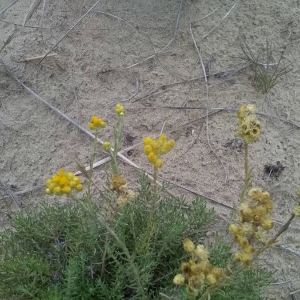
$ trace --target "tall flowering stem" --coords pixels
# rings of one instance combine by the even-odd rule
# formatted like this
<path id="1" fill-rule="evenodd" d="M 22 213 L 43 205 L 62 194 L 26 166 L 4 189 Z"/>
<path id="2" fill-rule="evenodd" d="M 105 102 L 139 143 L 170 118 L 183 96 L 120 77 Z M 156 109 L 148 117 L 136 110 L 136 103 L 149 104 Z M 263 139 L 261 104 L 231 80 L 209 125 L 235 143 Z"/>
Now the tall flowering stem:
<path id="1" fill-rule="evenodd" d="M 175 142 L 173 139 L 167 140 L 167 135 L 165 134 L 161 134 L 158 138 L 154 139 L 150 137 L 149 136 L 144 138 L 144 152 L 147 156 L 148 161 L 153 164 L 154 169 L 153 176 L 154 185 L 155 185 L 157 180 L 158 170 L 163 167 L 163 161 L 161 158 L 162 155 L 166 154 L 172 150 L 175 144 Z M 152 212 L 153 215 L 156 208 L 156 206 L 155 197 L 153 197 L 151 213 Z"/>
<path id="2" fill-rule="evenodd" d="M 245 194 L 249 186 L 250 181 L 251 177 L 251 172 L 249 168 L 248 145 L 257 141 L 260 137 L 261 127 L 260 122 L 257 118 L 255 114 L 255 105 L 241 105 L 237 113 L 238 127 L 239 125 L 237 135 L 244 140 L 244 147 L 245 151 L 244 160 L 244 165 L 245 173 L 244 186 L 240 198 L 241 202 L 243 202 L 245 198 Z"/>
<path id="3" fill-rule="evenodd" d="M 99 134 L 99 129 L 104 128 L 106 127 L 106 123 L 101 119 L 95 116 L 92 116 L 90 119 L 89 127 L 91 130 L 95 130 L 95 139 L 93 145 L 93 151 L 90 160 L 90 168 L 87 174 L 88 174 L 87 196 L 88 201 L 90 201 L 91 197 L 91 189 L 93 170 L 93 166 L 95 159 L 97 151 L 98 142 L 97 142 Z"/>
<path id="4" fill-rule="evenodd" d="M 113 147 L 111 147 L 111 143 L 107 141 L 103 143 L 103 149 L 108 152 L 111 158 L 111 165 L 113 173 L 113 175 L 120 175 L 120 171 L 119 171 L 117 159 L 117 155 L 120 149 L 120 145 L 122 138 L 124 122 L 125 108 L 121 104 L 117 104 L 115 108 L 115 111 L 118 116 L 116 126 L 115 124 L 114 131 L 114 140 Z"/>
<path id="5" fill-rule="evenodd" d="M 117 123 L 115 127 L 114 128 L 114 145 L 113 150 L 110 151 L 112 160 L 111 164 L 113 172 L 113 174 L 119 174 L 119 170 L 117 162 L 117 154 L 120 149 L 119 148 L 120 143 L 122 139 L 123 130 L 124 122 L 125 109 L 124 108 L 121 104 L 117 104 L 115 108 L 115 111 L 118 116 Z"/>

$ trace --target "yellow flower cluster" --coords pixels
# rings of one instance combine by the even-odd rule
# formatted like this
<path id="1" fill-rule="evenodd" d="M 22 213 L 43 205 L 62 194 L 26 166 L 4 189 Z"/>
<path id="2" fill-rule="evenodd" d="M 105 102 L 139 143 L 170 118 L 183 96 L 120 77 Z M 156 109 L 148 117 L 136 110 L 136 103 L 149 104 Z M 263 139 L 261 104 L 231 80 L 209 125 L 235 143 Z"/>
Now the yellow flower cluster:
<path id="1" fill-rule="evenodd" d="M 66 172 L 66 170 L 65 169 L 61 169 L 58 173 L 52 176 L 52 178 L 46 180 L 46 184 L 47 188 L 46 187 L 45 193 L 50 195 L 55 194 L 59 195 L 66 194 L 70 194 L 72 190 L 73 189 L 77 191 L 81 191 L 83 188 L 80 178 L 76 176 L 71 172 Z"/>
<path id="2" fill-rule="evenodd" d="M 97 128 L 104 128 L 106 127 L 106 123 L 101 119 L 95 116 L 93 116 L 90 118 L 90 122 L 89 127 L 92 131 L 93 130 Z"/>
<path id="3" fill-rule="evenodd" d="M 249 144 L 257 141 L 260 137 L 261 127 L 260 122 L 257 118 L 255 114 L 255 106 L 253 105 L 241 105 L 237 113 L 237 116 L 239 128 L 237 134 L 239 137 L 243 138 L 246 144 Z"/>
<path id="4" fill-rule="evenodd" d="M 211 266 L 208 258 L 209 254 L 208 250 L 202 245 L 196 245 L 188 238 L 183 239 L 183 246 L 186 252 L 190 253 L 191 259 L 187 262 L 183 262 L 181 265 L 181 274 L 177 274 L 173 279 L 173 283 L 177 285 L 181 285 L 187 282 L 187 293 L 196 297 L 203 283 L 210 285 L 214 285 L 222 280 L 225 274 L 223 269 L 221 268 Z"/>
<path id="5" fill-rule="evenodd" d="M 272 218 L 267 214 L 273 210 L 273 203 L 268 192 L 264 192 L 261 188 L 253 188 L 249 191 L 248 195 L 252 202 L 246 202 L 241 205 L 238 226 L 231 224 L 229 227 L 230 232 L 234 235 L 235 242 L 239 244 L 239 250 L 235 254 L 235 260 L 243 262 L 246 265 L 250 265 L 252 260 L 251 254 L 255 252 L 255 248 L 251 244 L 252 239 L 259 241 L 261 240 L 264 233 L 272 229 L 274 225 Z"/>
<path id="6" fill-rule="evenodd" d="M 163 166 L 163 162 L 160 156 L 169 152 L 174 147 L 175 143 L 176 142 L 172 139 L 171 139 L 167 141 L 167 135 L 165 134 L 161 134 L 157 139 L 153 139 L 150 137 L 145 137 L 144 140 L 144 151 L 147 156 L 149 162 L 153 163 L 154 167 L 156 168 L 160 168 Z"/>
<path id="7" fill-rule="evenodd" d="M 116 104 L 115 111 L 118 115 L 123 116 L 125 115 L 125 111 L 124 106 L 120 104 Z"/>

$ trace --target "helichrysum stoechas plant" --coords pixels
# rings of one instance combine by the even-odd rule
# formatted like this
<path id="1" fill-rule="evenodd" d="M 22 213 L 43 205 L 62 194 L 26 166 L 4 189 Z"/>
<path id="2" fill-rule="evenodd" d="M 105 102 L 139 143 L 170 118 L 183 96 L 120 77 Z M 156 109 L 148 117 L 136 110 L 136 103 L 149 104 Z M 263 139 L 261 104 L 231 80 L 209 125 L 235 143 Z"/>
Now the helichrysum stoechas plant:
<path id="1" fill-rule="evenodd" d="M 288 228 L 291 222 L 298 212 L 298 207 L 294 208 L 292 215 L 289 219 L 278 231 L 272 239 L 266 240 L 267 235 L 265 233 L 274 227 L 274 223 L 269 214 L 273 209 L 273 203 L 270 198 L 270 194 L 258 187 L 256 188 L 251 188 L 248 193 L 250 201 L 245 201 L 245 196 L 246 192 L 249 188 L 251 175 L 249 170 L 248 153 L 248 145 L 259 140 L 261 128 L 260 122 L 255 115 L 255 105 L 241 105 L 237 113 L 238 126 L 239 126 L 237 135 L 244 139 L 245 152 L 244 159 L 245 177 L 244 186 L 240 198 L 241 203 L 239 213 L 238 226 L 231 224 L 229 227 L 230 232 L 234 235 L 235 242 L 239 245 L 239 249 L 235 254 L 235 260 L 240 261 L 247 265 L 251 264 L 253 255 L 258 256 L 276 242 L 277 238 Z M 253 241 L 261 241 L 266 243 L 262 248 L 256 249 L 253 245 Z"/>
<path id="2" fill-rule="evenodd" d="M 206 236 L 207 228 L 216 221 L 214 211 L 206 208 L 204 200 L 198 196 L 193 202 L 187 202 L 184 198 L 167 195 L 165 185 L 150 185 L 145 174 L 141 174 L 138 192 L 134 195 L 128 188 L 118 169 L 112 164 L 112 176 L 106 189 L 99 191 L 99 195 L 86 193 L 83 198 L 75 202 L 43 204 L 38 207 L 21 213 L 15 217 L 12 223 L 12 229 L 0 232 L 0 299 L 54 299 L 58 300 L 71 299 L 126 299 L 130 300 L 169 299 L 179 300 L 198 299 L 230 300 L 234 299 L 253 300 L 261 300 L 261 290 L 271 282 L 270 272 L 260 269 L 244 268 L 243 264 L 232 260 L 231 246 L 222 239 L 218 239 L 211 245 L 206 247 L 193 241 L 202 241 Z M 81 181 L 74 174 L 61 170 L 47 181 L 47 193 L 72 193 L 72 190 L 82 190 Z M 258 207 L 262 204 L 267 205 L 267 210 L 271 210 L 270 201 L 256 200 L 256 193 L 249 194 L 252 214 L 244 210 L 237 227 L 242 227 L 250 217 L 257 223 L 253 226 L 262 227 L 266 216 Z M 102 148 L 116 159 L 116 150 L 121 139 L 123 119 L 126 109 L 121 105 L 117 105 L 115 110 L 118 119 L 114 134 L 117 139 L 114 143 L 105 142 Z M 151 150 L 156 156 L 157 160 L 151 159 L 155 169 L 159 169 L 160 163 L 155 166 L 158 160 L 174 146 L 174 141 L 168 141 L 166 135 L 155 139 L 150 139 Z M 95 130 L 97 135 L 104 126 L 98 117 L 91 118 L 90 129 Z M 82 166 L 82 173 L 92 182 L 88 171 Z M 149 211 L 149 202 L 155 203 L 155 210 Z M 297 205 L 294 210 L 293 217 L 300 213 Z M 115 213 L 115 204 L 122 207 Z M 263 218 L 258 220 L 255 216 L 256 213 Z M 99 185 L 94 182 L 95 188 L 99 189 Z M 188 236 L 184 241 L 182 248 L 181 240 Z M 177 286 L 174 295 L 174 282 Z M 255 254 L 265 249 L 259 249 Z"/>

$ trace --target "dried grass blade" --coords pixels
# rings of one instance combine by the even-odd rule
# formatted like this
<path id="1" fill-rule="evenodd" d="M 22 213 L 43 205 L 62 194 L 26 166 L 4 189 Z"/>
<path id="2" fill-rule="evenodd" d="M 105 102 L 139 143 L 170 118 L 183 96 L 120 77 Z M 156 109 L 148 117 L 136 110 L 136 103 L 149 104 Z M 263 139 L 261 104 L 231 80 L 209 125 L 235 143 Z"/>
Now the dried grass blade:
<path id="1" fill-rule="evenodd" d="M 41 2 L 41 0 L 34 0 L 32 3 L 28 12 L 24 19 L 23 23 L 23 27 L 24 27 L 27 21 L 31 18 L 33 14 L 36 10 L 40 4 Z"/>
<path id="2" fill-rule="evenodd" d="M 5 7 L 5 4 L 3 4 L 1 8 L 0 15 L 6 12 L 6 10 L 7 10 L 12 6 L 20 0 L 16 0 L 12 2 L 13 3 L 7 4 L 9 5 Z M 5 2 L 7 3 L 10 1 Z M 3 8 L 4 7 L 6 8 Z"/>
<path id="3" fill-rule="evenodd" d="M 90 178 L 89 173 L 86 168 L 80 160 L 77 155 L 75 155 L 75 159 L 74 159 L 77 166 L 80 171 L 83 175 L 85 177 L 88 179 Z"/>

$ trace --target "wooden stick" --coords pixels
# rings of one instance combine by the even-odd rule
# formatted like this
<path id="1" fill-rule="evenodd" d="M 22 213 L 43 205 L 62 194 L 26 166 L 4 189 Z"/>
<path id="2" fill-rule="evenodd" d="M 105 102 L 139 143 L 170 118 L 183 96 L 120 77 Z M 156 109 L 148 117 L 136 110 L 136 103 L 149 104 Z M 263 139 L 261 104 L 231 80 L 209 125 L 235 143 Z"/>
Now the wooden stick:
<path id="1" fill-rule="evenodd" d="M 44 57 L 44 55 L 40 55 L 40 56 L 31 57 L 22 59 L 21 59 L 17 62 L 28 62 L 38 60 Z M 58 56 L 58 54 L 56 53 L 52 53 L 48 55 L 47 56 L 47 57 L 51 57 Z"/>

